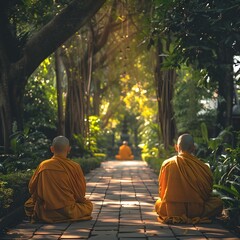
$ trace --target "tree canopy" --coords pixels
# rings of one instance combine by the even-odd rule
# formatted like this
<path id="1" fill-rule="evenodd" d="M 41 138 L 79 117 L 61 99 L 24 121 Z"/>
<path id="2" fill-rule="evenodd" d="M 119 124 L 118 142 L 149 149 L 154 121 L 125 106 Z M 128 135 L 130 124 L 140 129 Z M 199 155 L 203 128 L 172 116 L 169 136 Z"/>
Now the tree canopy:
<path id="1" fill-rule="evenodd" d="M 152 34 L 167 38 L 174 44 L 168 59 L 167 63 L 174 67 L 179 67 L 183 62 L 197 69 L 207 69 L 207 74 L 205 80 L 208 81 L 218 89 L 219 98 L 218 111 L 218 122 L 222 128 L 231 125 L 232 112 L 234 75 L 233 70 L 233 56 L 239 55 L 240 43 L 240 26 L 239 13 L 240 4 L 239 0 L 223 1 L 203 1 L 199 0 L 189 1 L 159 1 L 155 0 L 155 6 L 154 17 Z"/>
<path id="2" fill-rule="evenodd" d="M 11 1 L 1 3 L 0 18 L 0 29 L 1 33 L 0 44 L 0 66 L 1 70 L 0 85 L 0 93 L 2 97 L 0 102 L 1 120 L 1 131 L 3 138 L 1 141 L 7 150 L 9 143 L 9 136 L 11 132 L 11 125 L 15 120 L 20 127 L 22 126 L 22 104 L 24 91 L 28 78 L 44 59 L 52 53 L 92 17 L 103 4 L 106 1 L 102 0 L 96 2 L 90 1 L 82 1 L 74 0 L 60 2 L 56 6 L 54 1 L 46 3 L 46 2 L 39 3 L 39 1 Z M 37 13 L 41 9 L 45 10 L 42 20 Z M 35 5 L 36 2 L 39 4 Z"/>
<path id="3" fill-rule="evenodd" d="M 1 69 L 0 91 L 3 97 L 0 103 L 1 115 L 1 144 L 8 148 L 14 122 L 20 130 L 27 126 L 33 129 L 66 135 L 71 138 L 82 136 L 88 143 L 91 136 L 90 116 L 95 115 L 100 119 L 102 128 L 107 131 L 113 131 L 120 138 L 122 121 L 127 117 L 130 131 L 134 140 L 138 136 L 144 136 L 145 127 L 151 123 L 156 124 L 157 140 L 167 149 L 172 145 L 177 134 L 199 124 L 198 117 L 203 107 L 202 101 L 212 98 L 217 93 L 218 110 L 209 124 L 220 130 L 232 123 L 232 107 L 235 103 L 234 90 L 233 57 L 239 54 L 239 21 L 237 13 L 239 9 L 239 0 L 225 2 L 219 1 L 166 1 L 162 0 L 150 1 L 98 1 L 97 5 L 91 1 L 10 1 L 2 3 L 1 14 Z"/>

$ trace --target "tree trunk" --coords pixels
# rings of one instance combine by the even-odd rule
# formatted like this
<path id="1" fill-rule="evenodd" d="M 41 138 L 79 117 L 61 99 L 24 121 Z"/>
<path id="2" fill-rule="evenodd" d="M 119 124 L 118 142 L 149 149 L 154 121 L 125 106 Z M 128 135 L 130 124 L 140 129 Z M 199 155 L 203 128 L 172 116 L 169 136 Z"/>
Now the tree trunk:
<path id="1" fill-rule="evenodd" d="M 89 120 L 90 112 L 90 98 L 92 81 L 92 77 L 93 57 L 93 51 L 94 35 L 94 31 L 92 25 L 89 30 L 88 43 L 88 51 L 87 66 L 86 70 L 87 69 L 85 77 L 86 79 L 82 80 L 86 83 L 86 90 L 85 88 L 86 98 L 86 102 L 85 107 L 86 105 L 85 116 L 85 127 L 86 125 L 85 137 L 88 139 L 90 139 L 90 124 Z M 91 141 L 87 141 L 89 142 L 88 146 L 90 150 L 90 147 Z"/>
<path id="2" fill-rule="evenodd" d="M 172 146 L 175 135 L 176 128 L 175 123 L 173 116 L 172 97 L 173 99 L 174 84 L 176 80 L 176 73 L 174 69 L 162 70 L 163 60 L 163 56 L 160 55 L 163 54 L 163 46 L 160 38 L 158 38 L 156 53 L 155 79 L 157 92 L 156 91 L 157 96 L 158 108 L 158 120 L 160 127 L 162 135 L 165 150 L 167 150 L 171 144 Z"/>
<path id="3" fill-rule="evenodd" d="M 58 128 L 57 126 L 58 134 L 61 135 L 65 135 L 65 126 L 64 128 L 65 123 L 64 119 L 63 100 L 63 86 L 62 88 L 63 76 L 62 64 L 60 53 L 61 55 L 61 49 L 57 49 L 55 53 L 55 62 L 56 80 L 57 95 L 58 111 Z"/>
<path id="4" fill-rule="evenodd" d="M 0 35 L 0 127 L 0 131 L 2 134 L 0 137 L 0 143 L 1 147 L 3 144 L 5 153 L 8 150 L 9 146 L 9 137 L 11 132 L 12 120 L 12 115 L 10 102 L 9 91 L 8 79 L 9 79 L 8 71 L 10 66 L 8 57 L 4 46 L 4 42 L 3 35 Z"/>
<path id="5" fill-rule="evenodd" d="M 11 115 L 11 110 L 9 102 L 10 102 L 9 98 L 8 91 L 6 84 L 2 83 L 0 83 L 0 118 L 1 116 L 0 126 L 2 134 L 1 138 L 0 139 L 0 144 L 4 146 L 4 151 L 7 152 L 9 148 L 9 138 L 11 131 L 11 127 L 12 122 Z"/>
<path id="6" fill-rule="evenodd" d="M 65 45 L 67 46 L 63 56 L 63 61 L 65 69 L 67 74 L 68 82 L 68 88 L 66 100 L 65 119 L 65 133 L 68 138 L 72 139 L 74 134 L 79 135 L 79 134 L 83 137 L 85 134 L 86 125 L 85 120 L 86 111 L 85 96 L 85 83 L 82 76 L 81 69 L 82 64 L 80 59 L 75 59 L 76 55 L 75 56 L 76 51 L 79 51 L 79 47 L 81 43 L 76 36 L 70 39 Z M 76 46 L 73 48 L 69 47 L 71 46 Z"/>
<path id="7" fill-rule="evenodd" d="M 232 125 L 232 118 L 233 96 L 234 91 L 233 70 L 233 56 L 229 50 L 222 47 L 219 51 L 219 63 L 216 69 L 216 71 L 215 75 L 217 79 L 216 79 L 218 83 L 218 100 L 217 119 L 217 123 L 220 131 L 221 130 Z"/>
<path id="8" fill-rule="evenodd" d="M 93 89 L 94 93 L 93 91 L 93 107 L 92 105 L 93 111 L 93 115 L 98 116 L 100 115 L 100 105 L 101 101 L 100 94 L 101 91 L 100 86 L 100 81 L 99 79 L 95 79 Z"/>

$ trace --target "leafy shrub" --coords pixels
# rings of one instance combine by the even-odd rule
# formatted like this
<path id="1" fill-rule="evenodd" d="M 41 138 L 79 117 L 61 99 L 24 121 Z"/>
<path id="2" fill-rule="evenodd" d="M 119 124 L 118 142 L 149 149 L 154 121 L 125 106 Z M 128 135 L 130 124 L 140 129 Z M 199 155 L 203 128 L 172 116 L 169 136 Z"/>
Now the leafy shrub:
<path id="1" fill-rule="evenodd" d="M 93 157 L 91 158 L 83 159 L 85 158 L 79 158 L 73 159 L 74 161 L 80 164 L 82 169 L 85 175 L 86 174 L 90 172 L 90 171 L 98 167 L 100 167 L 101 163 L 101 160 Z"/>
<path id="2" fill-rule="evenodd" d="M 102 124 L 101 119 L 97 116 L 91 115 L 93 116 L 89 116 L 89 135 L 87 139 L 86 140 L 86 147 L 93 153 L 106 153 L 108 147 L 113 145 L 113 133 L 112 129 L 106 129 L 102 128 Z"/>
<path id="3" fill-rule="evenodd" d="M 228 129 L 223 130 L 216 138 L 208 138 L 208 132 L 206 126 L 202 123 L 202 131 L 203 139 L 205 142 L 209 151 L 206 160 L 209 164 L 213 172 L 214 182 L 214 189 L 221 197 L 224 202 L 224 208 L 228 210 L 229 214 L 229 218 L 231 225 L 235 225 L 239 224 L 238 219 L 240 212 L 240 148 L 240 132 L 236 133 L 232 132 Z M 232 148 L 234 141 L 234 135 L 236 135 L 236 146 Z"/>
<path id="4" fill-rule="evenodd" d="M 150 167 L 151 168 L 158 174 L 160 170 L 162 164 L 165 159 L 156 157 L 149 155 L 145 155 L 143 158 L 143 160 L 147 162 Z"/>
<path id="5" fill-rule="evenodd" d="M 138 146 L 142 149 L 142 153 L 151 155 L 158 156 L 159 151 L 161 151 L 162 147 L 163 146 L 159 145 L 159 136 L 161 135 L 159 127 L 160 126 L 156 123 L 150 123 L 142 128 L 140 136 L 142 143 Z M 142 155 L 143 157 L 143 154 Z"/>
<path id="6" fill-rule="evenodd" d="M 25 170 L 30 169 L 34 169 L 43 159 L 47 159 L 50 155 L 49 148 L 50 142 L 43 133 L 35 131 L 36 132 L 30 132 L 29 128 L 22 131 L 15 131 L 10 137 L 10 142 L 11 144 L 9 153 L 5 154 L 4 153 L 0 154 L 0 172 L 4 173 L 8 173 Z"/>
<path id="7" fill-rule="evenodd" d="M 0 181 L 0 217 L 3 216 L 6 210 L 7 209 L 9 208 L 13 200 L 13 190 L 10 188 L 6 187 L 6 182 Z"/>
<path id="8" fill-rule="evenodd" d="M 101 133 L 100 120 L 98 116 L 89 116 L 89 138 L 87 140 L 87 145 L 91 151 L 92 152 L 99 152 L 98 143 L 98 139 Z"/>
<path id="9" fill-rule="evenodd" d="M 29 195 L 28 190 L 28 184 L 30 179 L 33 172 L 29 171 L 30 172 L 22 173 L 13 173 L 5 175 L 0 175 L 0 190 L 1 194 L 0 200 L 1 198 L 0 205 L 0 217 L 4 216 L 4 215 L 20 206 L 25 202 Z"/>
<path id="10" fill-rule="evenodd" d="M 169 157 L 173 155 L 174 151 L 172 150 L 175 150 L 171 147 L 170 146 L 168 150 L 165 150 L 163 145 L 159 145 L 158 148 L 153 146 L 150 148 L 149 148 L 145 145 L 142 149 L 142 155 L 141 153 L 142 160 L 147 162 L 150 167 L 157 173 L 159 173 L 161 166 L 164 160 L 169 158 Z"/>
<path id="11" fill-rule="evenodd" d="M 229 148 L 225 149 L 226 153 L 219 158 L 219 164 L 215 170 L 218 174 L 217 175 L 217 179 L 215 176 L 215 182 L 218 183 L 214 185 L 215 190 L 220 193 L 221 197 L 224 202 L 225 207 L 228 211 L 231 225 L 235 225 L 235 226 L 239 224 L 240 206 L 240 142 L 235 148 Z M 216 176 L 216 173 L 213 175 Z"/>
<path id="12" fill-rule="evenodd" d="M 98 159 L 102 161 L 106 160 L 107 155 L 104 153 L 94 153 L 93 156 Z"/>
<path id="13" fill-rule="evenodd" d="M 88 157 L 92 156 L 92 152 L 89 150 L 85 144 L 84 137 L 80 134 L 74 134 L 71 143 L 71 150 L 70 157 L 80 157 L 82 158 L 83 156 Z"/>

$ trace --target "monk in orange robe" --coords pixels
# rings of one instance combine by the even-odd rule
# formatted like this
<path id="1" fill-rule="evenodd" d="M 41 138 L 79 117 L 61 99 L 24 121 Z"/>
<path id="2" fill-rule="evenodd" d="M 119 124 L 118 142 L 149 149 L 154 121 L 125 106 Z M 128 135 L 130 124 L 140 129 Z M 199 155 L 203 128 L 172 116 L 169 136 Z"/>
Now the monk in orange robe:
<path id="1" fill-rule="evenodd" d="M 92 203 L 85 198 L 86 184 L 82 170 L 79 164 L 66 158 L 70 150 L 69 141 L 65 136 L 59 136 L 54 139 L 51 148 L 53 155 L 51 159 L 43 161 L 38 167 L 32 177 L 29 183 L 29 191 L 31 195 L 30 199 L 27 200 L 25 204 L 25 209 L 26 215 L 31 217 L 33 222 L 38 221 L 42 221 L 50 223 L 70 221 L 85 220 L 90 220 L 93 207 Z"/>
<path id="2" fill-rule="evenodd" d="M 179 137 L 176 147 L 175 147 L 178 155 L 164 161 L 161 168 L 159 176 L 159 195 L 160 199 L 157 200 L 155 204 L 155 209 L 158 215 L 159 215 L 158 220 L 163 223 L 188 223 L 211 222 L 211 218 L 221 214 L 223 206 L 221 199 L 212 195 L 213 179 L 212 173 L 209 167 L 192 154 L 194 150 L 194 142 L 192 136 L 188 134 L 184 134 Z"/>
<path id="3" fill-rule="evenodd" d="M 123 141 L 123 145 L 121 146 L 120 146 L 118 155 L 117 155 L 114 157 L 118 160 L 132 160 L 134 159 L 134 155 L 132 153 L 131 149 L 128 145 L 128 142 L 127 141 Z"/>

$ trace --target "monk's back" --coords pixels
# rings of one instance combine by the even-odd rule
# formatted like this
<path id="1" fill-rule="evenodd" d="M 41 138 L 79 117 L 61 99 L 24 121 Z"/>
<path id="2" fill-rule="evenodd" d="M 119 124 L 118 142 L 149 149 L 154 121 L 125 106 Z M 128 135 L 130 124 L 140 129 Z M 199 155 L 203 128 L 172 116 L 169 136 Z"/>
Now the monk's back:
<path id="1" fill-rule="evenodd" d="M 222 207 L 222 203 L 220 199 L 211 196 L 213 181 L 212 173 L 208 166 L 192 155 L 188 153 L 181 153 L 176 156 L 165 161 L 162 166 L 159 177 L 159 198 L 156 202 L 155 209 L 159 216 L 159 221 L 166 223 L 182 223 L 204 221 L 204 218 L 209 217 L 221 212 Z"/>
<path id="2" fill-rule="evenodd" d="M 123 159 L 126 158 L 124 159 L 128 159 L 131 154 L 131 151 L 129 146 L 123 145 L 120 147 L 120 154 Z"/>
<path id="3" fill-rule="evenodd" d="M 44 203 L 45 209 L 57 209 L 65 207 L 71 205 L 75 202 L 76 198 L 74 191 L 75 187 L 76 189 L 75 177 L 79 177 L 79 170 L 80 168 L 78 164 L 70 160 L 64 160 L 57 158 L 51 158 L 53 159 L 46 160 L 41 163 L 38 169 L 38 176 L 32 179 L 30 183 L 30 193 L 34 193 L 35 190 L 38 196 Z M 38 182 L 38 186 L 35 186 L 34 182 Z M 84 191 L 84 185 L 83 188 Z"/>
<path id="4" fill-rule="evenodd" d="M 196 168 L 203 167 L 207 174 L 203 177 L 199 176 L 198 172 L 194 172 L 194 165 L 196 162 L 190 162 L 186 159 L 180 156 L 177 156 L 165 161 L 162 167 L 163 169 L 162 171 L 165 176 L 168 175 L 168 181 L 162 179 L 161 184 L 165 186 L 163 188 L 166 190 L 161 191 L 161 198 L 168 202 L 190 202 L 201 203 L 205 200 L 203 195 L 199 192 L 194 190 L 197 185 L 203 185 L 204 188 L 208 188 L 209 193 L 207 195 L 209 196 L 211 192 L 211 175 L 208 171 L 207 166 L 205 167 L 200 161 L 196 159 L 198 165 Z"/>
<path id="5" fill-rule="evenodd" d="M 80 165 L 69 159 L 67 157 L 71 149 L 68 139 L 64 136 L 58 136 L 53 139 L 52 145 L 50 149 L 53 154 L 52 158 L 44 161 L 38 166 L 30 180 L 29 185 L 29 191 L 31 196 L 24 204 L 26 215 L 30 217 L 33 222 L 38 221 L 42 221 L 50 223 L 59 222 L 83 220 L 90 220 L 93 207 L 91 201 L 85 198 L 86 188 L 86 182 Z"/>

